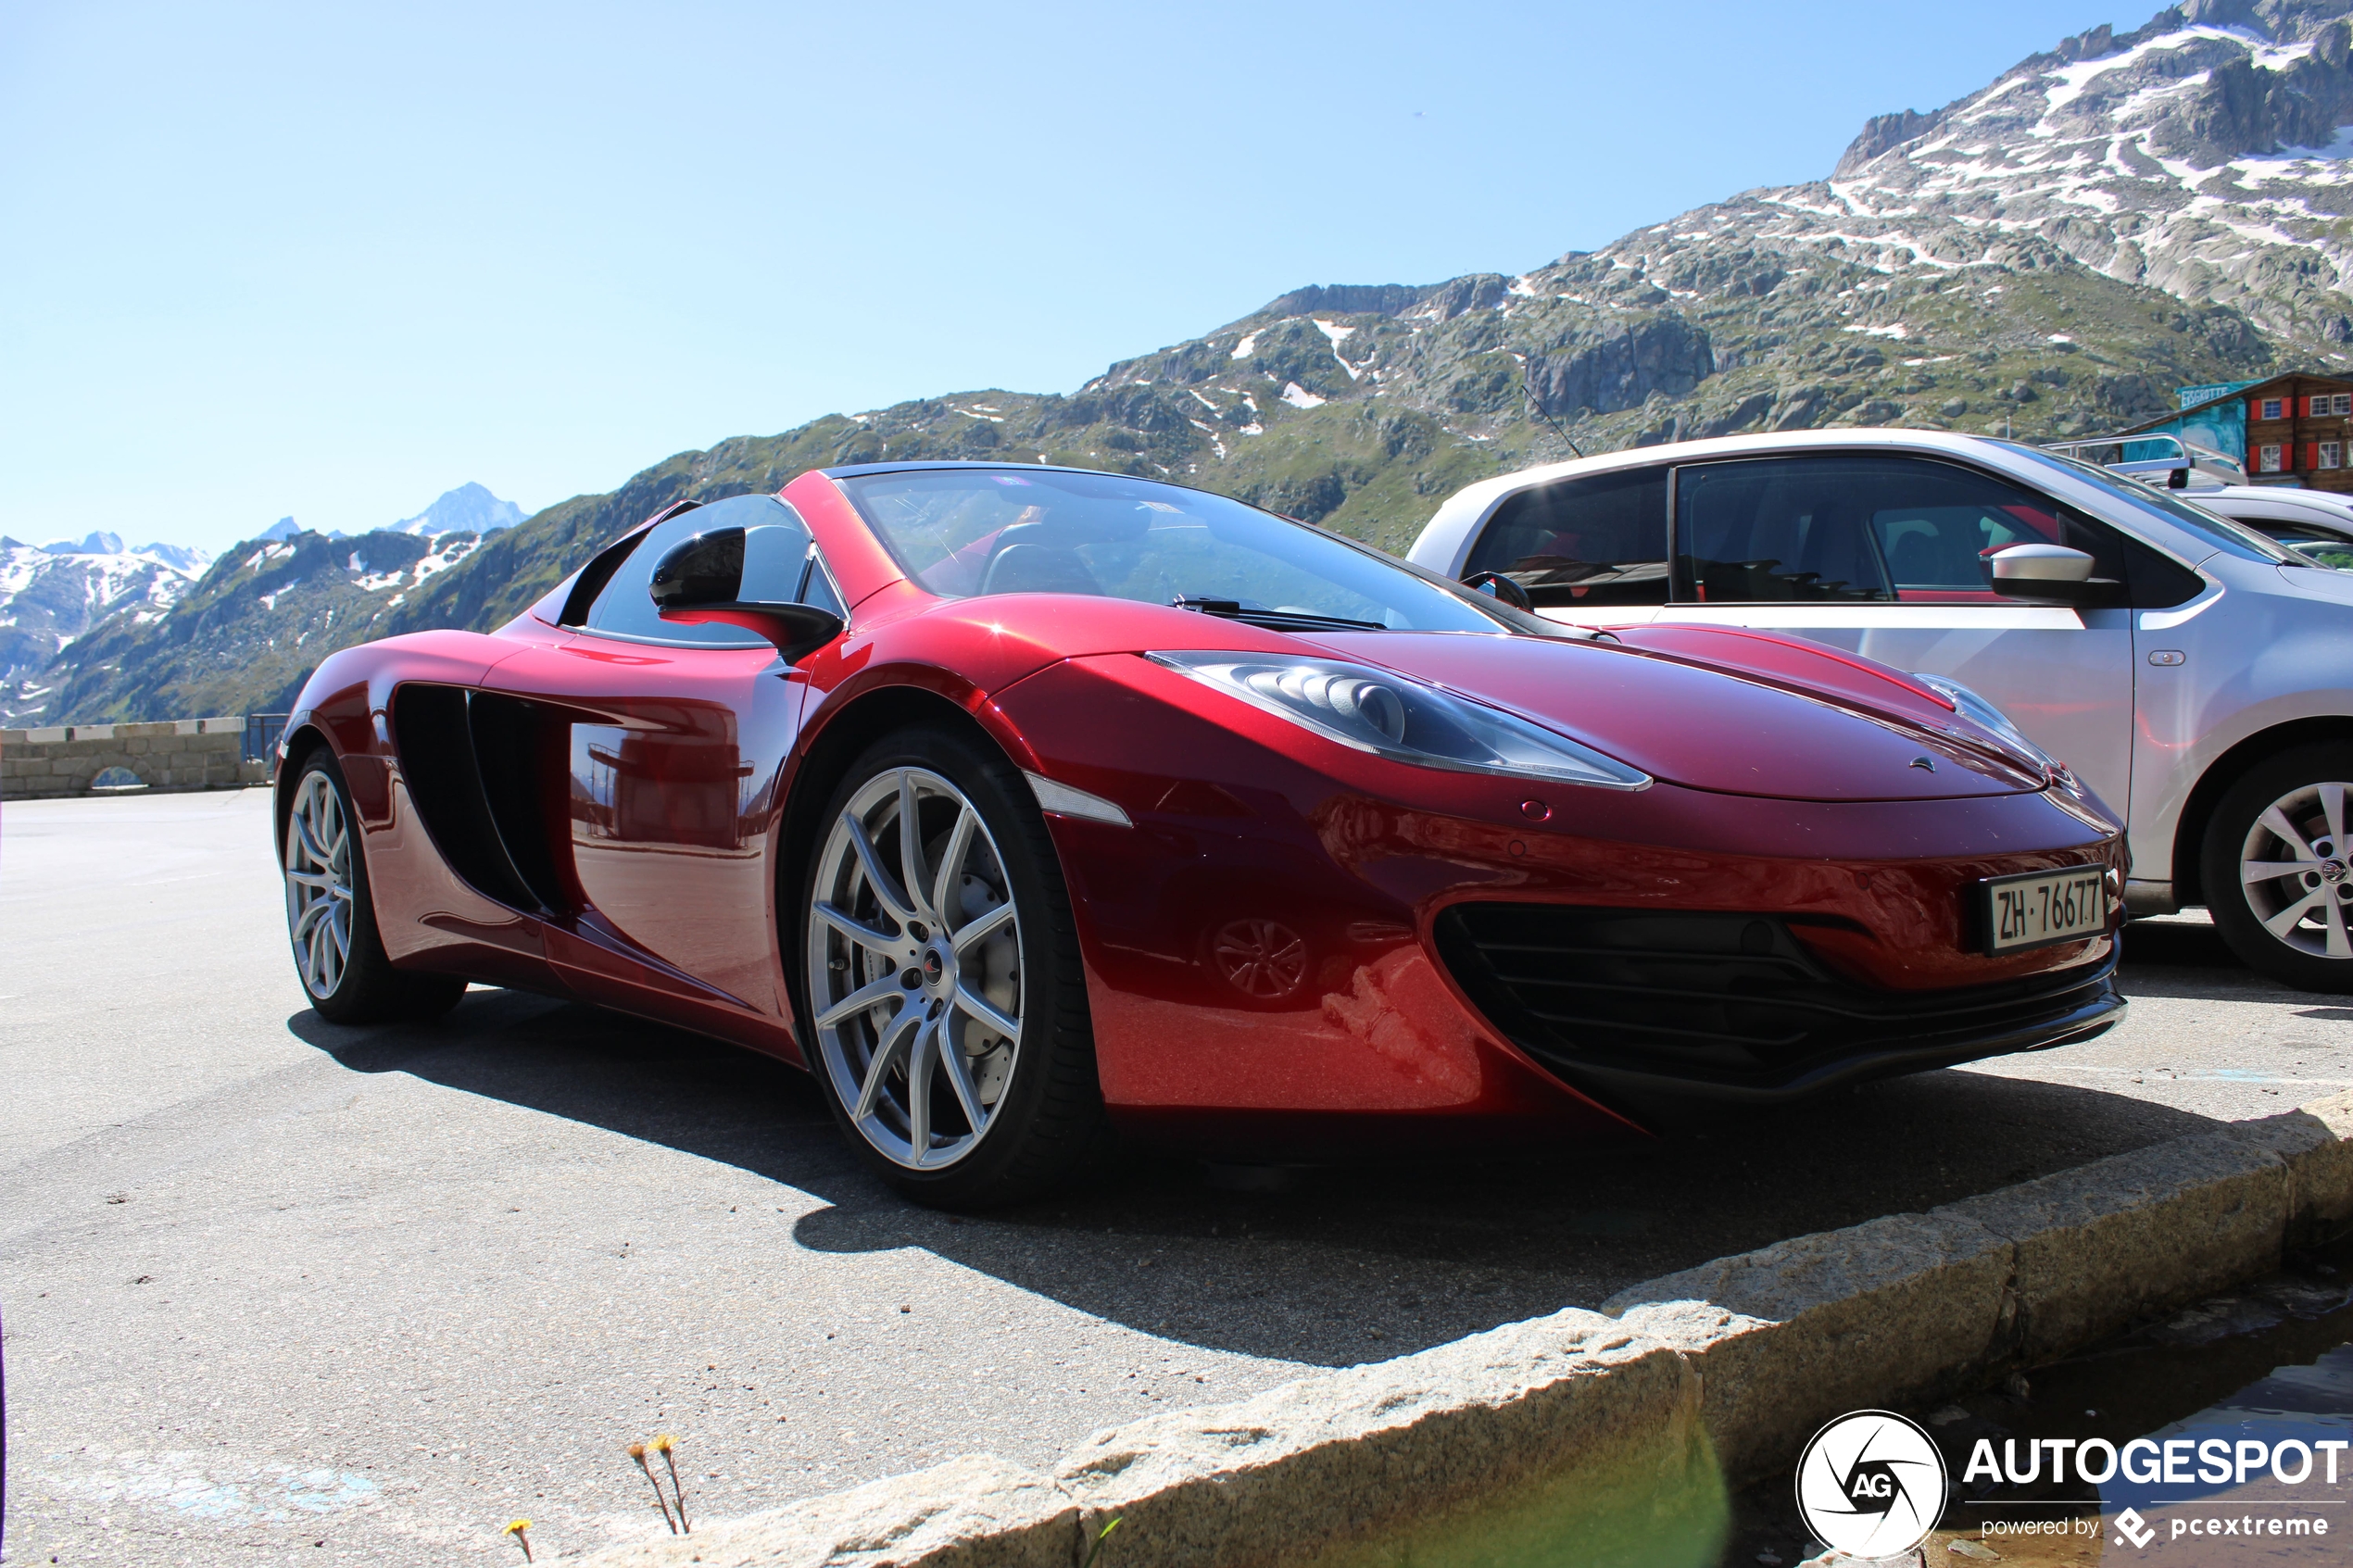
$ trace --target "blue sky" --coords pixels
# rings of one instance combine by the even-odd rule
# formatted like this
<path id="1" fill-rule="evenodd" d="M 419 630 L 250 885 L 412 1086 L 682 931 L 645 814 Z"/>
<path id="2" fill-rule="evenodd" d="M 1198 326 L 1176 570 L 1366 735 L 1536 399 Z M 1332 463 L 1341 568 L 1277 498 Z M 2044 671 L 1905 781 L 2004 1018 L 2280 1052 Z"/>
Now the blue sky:
<path id="1" fill-rule="evenodd" d="M 442 490 L 475 479 L 531 509 L 614 483 L 675 451 L 915 396 L 985 387 L 1066 391 L 1119 358 L 1204 332 L 1304 282 L 1430 282 L 1473 270 L 1517 271 L 1743 188 L 1823 176 L 1870 113 L 1942 105 L 2074 31 L 2146 19 L 2070 0 L 1940 6 L 1683 4 L 1104 6 L 334 6 L 0 4 L 0 532 L 33 542 L 100 529 L 219 549 L 291 513 L 306 525 L 359 530 L 419 510 Z"/>

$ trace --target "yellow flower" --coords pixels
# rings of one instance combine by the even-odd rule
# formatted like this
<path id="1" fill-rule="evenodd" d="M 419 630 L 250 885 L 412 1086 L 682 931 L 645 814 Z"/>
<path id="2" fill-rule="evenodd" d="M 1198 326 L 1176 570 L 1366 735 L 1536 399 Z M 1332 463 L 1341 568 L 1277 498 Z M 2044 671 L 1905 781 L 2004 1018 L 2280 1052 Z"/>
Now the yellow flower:
<path id="1" fill-rule="evenodd" d="M 528 1519 L 517 1519 L 510 1522 L 505 1528 L 504 1533 L 510 1535 L 519 1535 L 528 1530 L 532 1525 L 532 1521 Z"/>
<path id="2" fill-rule="evenodd" d="M 658 1434 L 653 1440 L 652 1446 L 655 1450 L 666 1455 L 672 1451 L 674 1446 L 674 1438 L 669 1434 Z"/>

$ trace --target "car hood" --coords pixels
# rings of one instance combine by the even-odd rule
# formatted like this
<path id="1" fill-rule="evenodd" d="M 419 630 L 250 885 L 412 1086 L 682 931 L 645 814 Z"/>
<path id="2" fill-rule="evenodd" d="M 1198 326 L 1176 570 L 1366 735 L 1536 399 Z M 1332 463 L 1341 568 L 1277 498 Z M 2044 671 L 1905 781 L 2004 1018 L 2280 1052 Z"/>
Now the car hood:
<path id="1" fill-rule="evenodd" d="M 1691 627 L 1619 628 L 1609 641 L 1451 632 L 1284 633 L 1175 608 L 1097 596 L 1026 593 L 944 602 L 911 590 L 900 606 L 861 606 L 843 656 L 866 659 L 873 638 L 885 637 L 896 659 L 956 668 L 983 690 L 998 690 L 1063 659 L 1118 653 L 1217 649 L 1273 656 L 1326 654 L 1392 669 L 1533 719 L 1662 780 L 1700 790 L 1820 802 L 1981 797 L 2039 790 L 2047 781 L 2042 763 L 1973 724 L 1898 671 L 1807 641 L 1743 629 Z"/>
<path id="2" fill-rule="evenodd" d="M 2299 596 L 2344 605 L 2353 605 L 2353 573 L 2322 566 L 2282 565 L 2275 568 L 2276 573 L 2287 589 Z"/>
<path id="3" fill-rule="evenodd" d="M 1940 698 L 1889 670 L 1792 639 L 1723 640 L 1661 638 L 1659 646 L 1438 633 L 1321 633 L 1302 640 L 1351 658 L 1397 670 L 1534 719 L 1665 781 L 1711 792 L 1811 801 L 1915 800 L 1994 796 L 2039 790 L 2047 783 L 2043 765 L 1945 707 Z"/>

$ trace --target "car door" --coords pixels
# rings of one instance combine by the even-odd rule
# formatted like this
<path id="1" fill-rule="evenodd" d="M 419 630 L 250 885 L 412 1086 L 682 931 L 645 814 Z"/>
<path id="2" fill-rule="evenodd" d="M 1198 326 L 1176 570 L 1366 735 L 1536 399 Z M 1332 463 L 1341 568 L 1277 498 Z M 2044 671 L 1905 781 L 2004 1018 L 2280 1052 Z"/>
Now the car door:
<path id="1" fill-rule="evenodd" d="M 724 1001 L 776 1019 L 790 1013 L 774 955 L 774 895 L 769 850 L 782 766 L 798 734 L 806 679 L 759 635 L 730 625 L 664 622 L 648 591 L 653 567 L 678 543 L 716 528 L 746 529 L 743 597 L 838 605 L 803 521 L 775 496 L 732 497 L 658 522 L 610 573 L 565 645 L 530 649 L 492 671 L 493 686 L 547 700 L 566 720 L 559 753 L 567 818 L 560 842 L 581 902 L 577 931 L 593 943 L 644 955 L 718 993 Z M 573 966 L 595 968 L 595 954 L 573 951 Z"/>
<path id="2" fill-rule="evenodd" d="M 1944 675 L 1985 696 L 2120 813 L 2131 797 L 2134 680 L 2130 608 L 2080 608 L 2011 599 L 1993 592 L 1982 558 L 2012 544 L 2050 542 L 2093 554 L 2094 576 L 2123 582 L 2123 544 L 2109 528 L 2011 482 L 1960 464 L 1913 455 L 1824 453 L 1734 459 L 1678 467 L 1672 475 L 1672 600 L 1657 620 L 1773 628 L 1854 651 L 1901 670 Z"/>

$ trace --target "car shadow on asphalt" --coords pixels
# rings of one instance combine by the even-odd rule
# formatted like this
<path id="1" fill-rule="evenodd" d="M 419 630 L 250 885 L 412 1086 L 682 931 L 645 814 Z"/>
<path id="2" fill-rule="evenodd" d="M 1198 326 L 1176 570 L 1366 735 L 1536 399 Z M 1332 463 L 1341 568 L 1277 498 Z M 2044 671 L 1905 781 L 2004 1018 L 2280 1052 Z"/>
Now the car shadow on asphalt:
<path id="1" fill-rule="evenodd" d="M 1946 1202 L 2209 1126 L 2208 1119 L 2142 1099 L 2029 1079 L 1951 1070 L 1861 1086 L 1804 1107 L 1756 1113 L 1649 1142 L 1481 1159 L 1390 1159 L 1325 1169 L 1222 1171 L 1150 1150 L 1125 1148 L 1060 1196 L 982 1216 L 948 1216 L 910 1204 L 870 1173 L 840 1138 L 809 1075 L 759 1054 L 584 1004 L 478 988 L 441 1022 L 374 1030 L 341 1029 L 305 1010 L 287 1021 L 292 1032 L 355 1073 L 394 1072 L 731 1165 L 821 1200 L 794 1224 L 797 1244 L 834 1254 L 916 1248 L 1108 1321 L 1203 1348 L 1329 1366 L 1379 1360 L 1570 1305 L 1594 1307 L 1628 1285 L 1788 1237 Z"/>

